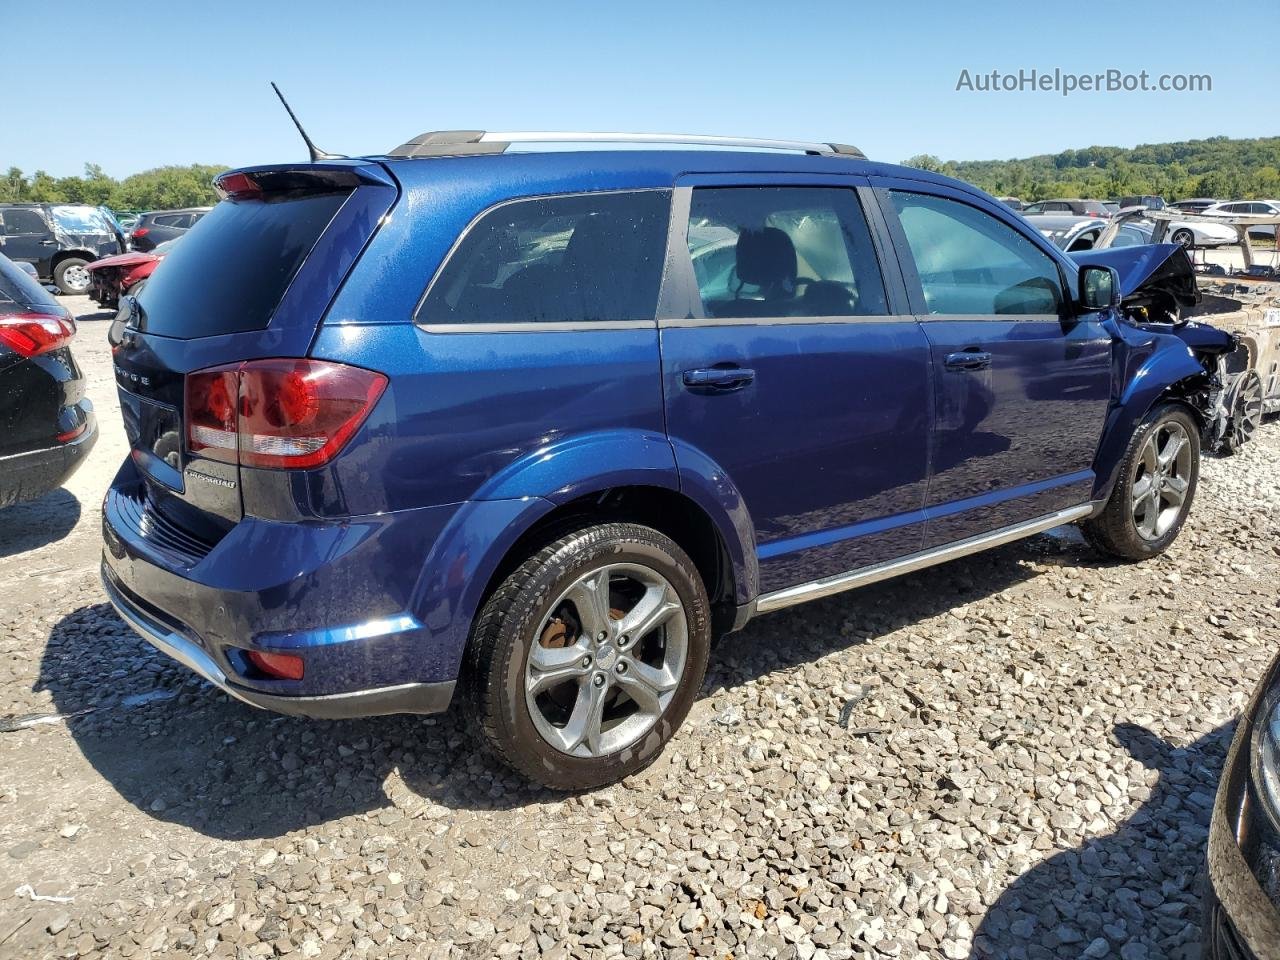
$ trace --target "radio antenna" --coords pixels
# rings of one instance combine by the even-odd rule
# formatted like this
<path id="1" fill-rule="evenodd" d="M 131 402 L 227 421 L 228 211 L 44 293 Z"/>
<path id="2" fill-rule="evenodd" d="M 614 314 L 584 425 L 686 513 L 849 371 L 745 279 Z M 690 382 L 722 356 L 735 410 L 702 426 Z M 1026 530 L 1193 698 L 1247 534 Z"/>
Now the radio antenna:
<path id="1" fill-rule="evenodd" d="M 327 153 L 319 149 L 310 138 L 282 93 L 274 81 L 270 83 L 272 87 L 304 141 L 309 151 L 311 161 L 341 159 L 346 159 L 340 155 Z"/>

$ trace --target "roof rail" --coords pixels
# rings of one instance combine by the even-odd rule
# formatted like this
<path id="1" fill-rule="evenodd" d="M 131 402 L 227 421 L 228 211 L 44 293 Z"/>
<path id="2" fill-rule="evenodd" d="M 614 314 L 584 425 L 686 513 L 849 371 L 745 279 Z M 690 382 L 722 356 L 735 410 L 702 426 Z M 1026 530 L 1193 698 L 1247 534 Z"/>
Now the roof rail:
<path id="1" fill-rule="evenodd" d="M 733 148 L 796 151 L 812 155 L 843 156 L 859 159 L 866 159 L 864 154 L 855 147 L 846 144 L 785 140 L 661 133 L 611 133 L 554 131 L 508 132 L 464 131 L 436 131 L 424 133 L 395 148 L 387 156 L 407 158 L 434 156 L 450 156 L 501 153 L 514 143 L 597 143 L 716 146 Z"/>

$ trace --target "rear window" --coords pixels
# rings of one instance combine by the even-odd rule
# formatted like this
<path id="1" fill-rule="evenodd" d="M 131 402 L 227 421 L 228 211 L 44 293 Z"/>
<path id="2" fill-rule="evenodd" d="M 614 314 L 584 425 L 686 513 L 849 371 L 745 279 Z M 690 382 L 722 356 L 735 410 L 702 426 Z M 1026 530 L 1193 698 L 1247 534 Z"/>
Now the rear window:
<path id="1" fill-rule="evenodd" d="M 45 308 L 56 314 L 63 314 L 63 309 L 51 294 L 7 257 L 0 255 L 0 305 L 7 306 L 18 305 L 25 308 Z"/>
<path id="2" fill-rule="evenodd" d="M 432 284 L 414 319 L 427 325 L 480 323 L 589 322 L 654 320 L 661 277 L 669 212 L 669 191 L 644 191 L 535 198 L 495 206 L 469 229 Z"/>
<path id="3" fill-rule="evenodd" d="M 154 273 L 138 299 L 143 315 L 141 328 L 151 334 L 188 339 L 265 329 L 288 287 L 314 245 L 349 194 L 344 192 L 283 199 L 222 201 L 165 257 L 163 269 Z"/>

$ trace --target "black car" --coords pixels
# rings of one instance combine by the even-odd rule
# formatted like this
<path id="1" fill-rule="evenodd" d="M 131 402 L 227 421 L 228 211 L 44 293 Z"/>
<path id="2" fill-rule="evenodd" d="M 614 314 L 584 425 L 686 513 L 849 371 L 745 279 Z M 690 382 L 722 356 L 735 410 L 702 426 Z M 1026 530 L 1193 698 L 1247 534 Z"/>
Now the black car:
<path id="1" fill-rule="evenodd" d="M 1047 214 L 1066 214 L 1081 216 L 1107 218 L 1110 214 L 1103 201 L 1094 199 L 1066 198 L 1039 201 L 1024 205 L 1021 211 L 1024 215 Z"/>
<path id="2" fill-rule="evenodd" d="M 1220 202 L 1219 200 L 1208 198 L 1190 198 L 1172 202 L 1166 206 L 1185 213 L 1198 214 L 1203 212 L 1208 208 Z"/>
<path id="3" fill-rule="evenodd" d="M 8 258 L 0 254 L 0 507 L 41 496 L 61 485 L 74 472 L 97 440 L 96 422 L 91 402 L 84 396 L 84 379 L 68 347 L 77 329 L 69 312 L 46 290 Z"/>
<path id="4" fill-rule="evenodd" d="M 1277 960 L 1280 956 L 1280 657 L 1270 666 L 1239 721 L 1226 760 L 1211 819 L 1207 855 L 1207 883 L 1205 888 L 1204 955 L 1212 960 Z"/>
<path id="5" fill-rule="evenodd" d="M 140 215 L 127 236 L 130 249 L 141 252 L 148 252 L 154 249 L 159 243 L 182 236 L 212 208 L 208 207 L 200 207 L 175 210 L 151 211 Z"/>
<path id="6" fill-rule="evenodd" d="M 1162 197 L 1150 195 L 1142 195 L 1138 196 L 1126 196 L 1119 198 L 1118 202 L 1121 209 L 1126 209 L 1136 207 L 1142 207 L 1154 210 L 1161 210 L 1166 207 L 1166 203 Z"/>
<path id="7" fill-rule="evenodd" d="M 111 218 L 96 207 L 79 204 L 29 203 L 2 203 L 0 207 L 0 253 L 14 261 L 31 263 L 41 280 L 54 282 L 63 294 L 78 295 L 88 292 L 90 277 L 85 267 L 89 262 L 125 251 L 124 238 Z"/>

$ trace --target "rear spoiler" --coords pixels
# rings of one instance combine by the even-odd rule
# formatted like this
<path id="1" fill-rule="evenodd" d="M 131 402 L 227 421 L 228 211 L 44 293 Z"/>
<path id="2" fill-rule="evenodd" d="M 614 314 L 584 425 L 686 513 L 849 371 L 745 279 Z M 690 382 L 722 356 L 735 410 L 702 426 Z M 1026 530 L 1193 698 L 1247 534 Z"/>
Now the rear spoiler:
<path id="1" fill-rule="evenodd" d="M 363 161 L 344 162 L 339 161 L 299 164 L 281 164 L 241 168 L 227 171 L 214 178 L 213 184 L 221 199 L 247 199 L 271 194 L 274 198 L 282 195 L 295 196 L 352 190 L 364 184 L 387 186 L 395 186 L 394 182 L 380 165 Z"/>

